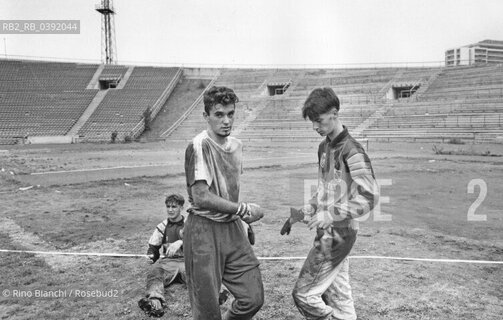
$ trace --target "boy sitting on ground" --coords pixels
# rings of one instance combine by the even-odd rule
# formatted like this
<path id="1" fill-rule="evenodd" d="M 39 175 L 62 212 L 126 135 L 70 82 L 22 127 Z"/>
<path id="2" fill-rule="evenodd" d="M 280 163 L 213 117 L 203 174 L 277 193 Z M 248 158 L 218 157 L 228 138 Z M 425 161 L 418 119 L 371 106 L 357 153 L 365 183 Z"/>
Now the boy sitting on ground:
<path id="1" fill-rule="evenodd" d="M 171 194 L 166 197 L 165 202 L 167 213 L 167 219 L 158 224 L 151 237 L 150 237 L 147 255 L 152 264 L 147 274 L 146 297 L 142 298 L 138 303 L 139 307 L 150 316 L 159 317 L 163 315 L 166 308 L 166 301 L 164 295 L 164 288 L 176 282 L 185 284 L 185 269 L 183 253 L 183 234 L 184 218 L 181 214 L 185 201 L 184 197 L 178 194 Z M 161 258 L 161 249 L 163 254 Z"/>
<path id="2" fill-rule="evenodd" d="M 183 253 L 183 236 L 184 218 L 181 214 L 185 201 L 184 197 L 178 194 L 171 194 L 166 197 L 165 202 L 167 213 L 167 219 L 158 224 L 149 241 L 149 247 L 147 251 L 147 255 L 152 264 L 147 275 L 146 296 L 138 301 L 138 306 L 148 315 L 154 317 L 162 317 L 167 307 L 164 295 L 164 288 L 174 283 L 178 283 L 185 284 L 185 267 Z M 230 294 L 225 288 L 220 292 L 219 303 L 222 304 L 226 301 Z M 253 238 L 253 234 L 250 227 L 249 233 Z M 160 250 L 164 255 L 161 256 Z"/>

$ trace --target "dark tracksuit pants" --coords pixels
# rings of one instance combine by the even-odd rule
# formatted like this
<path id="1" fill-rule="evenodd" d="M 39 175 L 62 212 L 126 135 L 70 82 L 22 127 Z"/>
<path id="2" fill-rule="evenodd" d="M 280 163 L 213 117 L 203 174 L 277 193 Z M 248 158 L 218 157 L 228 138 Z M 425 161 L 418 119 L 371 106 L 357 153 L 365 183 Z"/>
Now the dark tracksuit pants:
<path id="1" fill-rule="evenodd" d="M 239 219 L 228 223 L 221 223 L 193 214 L 189 214 L 184 226 L 184 252 L 188 291 L 194 320 L 218 320 L 251 319 L 262 306 L 264 299 L 264 293 L 259 264 L 243 228 L 242 223 Z M 226 286 L 235 299 L 230 310 L 222 318 L 218 298 L 222 283 Z"/>
<path id="2" fill-rule="evenodd" d="M 167 303 L 164 296 L 164 288 L 169 286 L 179 277 L 181 283 L 185 282 L 185 269 L 184 258 L 173 258 L 163 257 L 158 260 L 152 265 L 151 265 L 147 275 L 146 288 L 146 298 L 155 298 L 160 299 L 163 303 Z"/>

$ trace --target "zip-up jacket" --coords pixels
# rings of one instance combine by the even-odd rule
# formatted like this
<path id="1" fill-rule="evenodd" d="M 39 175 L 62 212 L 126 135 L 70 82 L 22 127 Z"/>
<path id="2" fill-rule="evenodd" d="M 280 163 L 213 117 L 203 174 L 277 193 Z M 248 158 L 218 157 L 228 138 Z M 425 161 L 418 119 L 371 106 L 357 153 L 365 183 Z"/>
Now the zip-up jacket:
<path id="1" fill-rule="evenodd" d="M 154 255 L 153 262 L 157 261 L 160 257 L 160 250 L 162 246 L 163 254 L 165 254 L 168 246 L 172 243 L 178 240 L 183 240 L 182 232 L 184 225 L 184 218 L 177 222 L 173 222 L 168 219 L 166 219 L 158 224 L 152 235 L 149 240 L 149 246 L 147 251 L 147 255 Z M 183 257 L 183 249 L 181 248 L 176 253 L 174 257 Z"/>
<path id="2" fill-rule="evenodd" d="M 338 227 L 349 226 L 354 229 L 358 229 L 358 223 L 355 219 L 363 216 L 370 212 L 377 203 L 379 196 L 379 190 L 370 160 L 361 144 L 350 135 L 346 127 L 332 142 L 328 137 L 320 143 L 318 151 L 319 171 L 317 192 L 311 202 L 317 213 L 329 214 L 334 219 L 333 226 Z"/>

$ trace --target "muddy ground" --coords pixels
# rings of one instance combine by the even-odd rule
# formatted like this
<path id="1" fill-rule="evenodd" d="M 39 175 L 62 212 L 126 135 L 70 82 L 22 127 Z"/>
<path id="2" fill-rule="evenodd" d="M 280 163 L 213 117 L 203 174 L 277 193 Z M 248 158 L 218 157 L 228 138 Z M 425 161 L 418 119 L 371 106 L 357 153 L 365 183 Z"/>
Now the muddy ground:
<path id="1" fill-rule="evenodd" d="M 183 169 L 184 143 L 158 143 L 49 146 L 0 146 L 0 249 L 68 252 L 145 253 L 148 239 L 156 224 L 164 218 L 163 195 L 172 192 L 185 192 Z M 503 261 L 503 183 L 503 145 L 435 145 L 447 154 L 434 154 L 433 143 L 370 143 L 369 154 L 381 186 L 382 200 L 379 210 L 362 222 L 358 240 L 352 252 L 353 256 L 378 256 Z M 145 319 L 136 304 L 143 294 L 148 263 L 144 258 L 125 257 L 65 256 L 0 252 L 0 290 L 0 319 Z M 350 273 L 356 308 L 360 319 L 499 319 L 503 313 L 503 265 L 385 260 L 354 258 L 350 260 Z M 242 199 L 261 204 L 268 212 L 264 219 L 254 225 L 257 238 L 255 250 L 259 257 L 301 257 L 306 255 L 312 243 L 313 233 L 303 225 L 295 225 L 290 236 L 280 236 L 279 231 L 291 205 L 298 206 L 302 204 L 304 184 L 316 178 L 316 144 L 263 143 L 247 146 L 245 168 L 242 180 Z M 290 293 L 303 261 L 294 259 L 287 261 L 263 260 L 261 264 L 267 301 L 255 319 L 302 319 L 294 306 Z M 164 319 L 191 319 L 185 287 L 178 285 L 166 289 L 170 308 Z"/>

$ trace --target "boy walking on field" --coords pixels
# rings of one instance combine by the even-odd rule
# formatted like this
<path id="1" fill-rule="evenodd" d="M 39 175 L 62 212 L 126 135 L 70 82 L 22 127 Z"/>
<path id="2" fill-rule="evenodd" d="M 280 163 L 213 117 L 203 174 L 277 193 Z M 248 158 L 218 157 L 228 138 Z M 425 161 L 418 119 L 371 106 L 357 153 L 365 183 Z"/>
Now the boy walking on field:
<path id="1" fill-rule="evenodd" d="M 347 258 L 356 240 L 358 223 L 355 219 L 369 213 L 378 201 L 379 193 L 371 163 L 364 149 L 348 132 L 347 128 L 342 125 L 339 116 L 339 99 L 331 88 L 319 88 L 312 91 L 305 102 L 302 111 L 303 118 L 309 118 L 313 125 L 313 129 L 326 138 L 320 143 L 318 151 L 319 166 L 318 187 L 316 193 L 308 205 L 301 210 L 301 214 L 310 217 L 309 228 L 317 230 L 313 247 L 310 251 L 302 268 L 292 294 L 295 304 L 302 315 L 308 320 L 323 319 L 357 319 L 349 281 L 349 264 Z"/>

